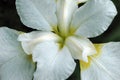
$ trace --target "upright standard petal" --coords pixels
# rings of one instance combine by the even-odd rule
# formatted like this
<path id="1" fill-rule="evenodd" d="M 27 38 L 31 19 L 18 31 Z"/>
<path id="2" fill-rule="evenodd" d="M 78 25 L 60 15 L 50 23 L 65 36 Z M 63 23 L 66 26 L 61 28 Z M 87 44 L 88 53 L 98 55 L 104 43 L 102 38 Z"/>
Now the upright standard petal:
<path id="1" fill-rule="evenodd" d="M 89 39 L 88 39 L 81 37 L 76 36 L 72 36 L 67 38 L 65 43 L 70 51 L 72 55 L 73 58 L 76 59 L 82 60 L 86 62 L 88 62 L 88 58 L 87 57 L 96 53 L 95 47 L 94 46 Z"/>
<path id="2" fill-rule="evenodd" d="M 56 12 L 56 7 L 55 0 L 16 0 L 16 7 L 21 20 L 25 25 L 34 29 L 43 30 L 52 30 L 52 28 L 57 26 L 57 20 L 55 12 Z"/>
<path id="3" fill-rule="evenodd" d="M 32 80 L 34 68 L 34 66 L 33 62 L 30 61 L 29 56 L 26 55 L 23 51 L 21 47 L 21 44 L 17 41 L 18 33 L 17 31 L 12 30 L 5 27 L 1 28 L 0 29 L 0 80 Z"/>
<path id="4" fill-rule="evenodd" d="M 58 22 L 58 26 L 60 27 L 58 27 L 60 31 L 62 34 L 60 35 L 66 35 L 68 32 L 69 27 L 72 17 L 73 14 L 78 7 L 77 5 L 77 1 L 73 0 L 57 0 L 57 12 Z"/>
<path id="5" fill-rule="evenodd" d="M 81 76 L 82 80 L 119 80 L 120 78 L 120 42 L 110 42 L 112 43 L 108 43 L 101 45 L 103 46 L 100 48 L 99 46 L 102 46 L 100 45 L 97 45 L 99 51 L 98 52 L 99 55 L 90 56 L 89 63 L 85 63 L 81 62 L 80 65 L 81 63 L 81 71 L 82 69 L 81 74 Z M 83 68 L 87 68 L 85 69 L 83 71 Z"/>
<path id="6" fill-rule="evenodd" d="M 84 5 L 78 9 L 74 15 L 71 25 L 70 32 L 79 35 L 86 37 L 94 37 L 99 35 L 105 31 L 111 23 L 113 19 L 117 13 L 116 9 L 114 5 L 111 0 L 88 0 L 88 2 Z"/>
<path id="7" fill-rule="evenodd" d="M 36 71 L 34 75 L 34 80 L 64 80 L 68 78 L 74 71 L 76 65 L 68 49 L 67 48 L 67 47 L 62 48 L 64 49 L 59 49 L 58 44 L 57 44 L 53 42 L 45 42 L 40 44 L 34 49 L 33 54 L 33 59 L 36 63 L 37 61 L 37 67 Z"/>

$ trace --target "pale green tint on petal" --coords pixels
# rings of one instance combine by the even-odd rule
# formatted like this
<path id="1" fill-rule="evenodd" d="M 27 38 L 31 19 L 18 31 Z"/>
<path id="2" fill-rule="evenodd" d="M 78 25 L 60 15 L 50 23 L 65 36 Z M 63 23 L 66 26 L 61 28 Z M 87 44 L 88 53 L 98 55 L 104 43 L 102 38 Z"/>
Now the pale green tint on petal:
<path id="1" fill-rule="evenodd" d="M 19 55 L 22 49 L 20 43 L 17 41 L 18 33 L 17 31 L 10 29 L 6 27 L 2 27 L 1 29 L 0 27 L 0 65 L 4 64 L 4 63 L 15 56 Z"/>
<path id="2" fill-rule="evenodd" d="M 87 0 L 75 0 L 79 3 L 83 3 L 89 1 Z"/>
<path id="3" fill-rule="evenodd" d="M 32 80 L 35 67 L 33 63 L 31 62 L 30 61 L 28 57 L 26 56 L 28 55 L 21 55 L 17 56 L 13 56 L 15 57 L 10 59 L 6 62 L 5 61 L 3 65 L 0 65 L 0 80 Z M 12 54 L 8 54 L 7 56 L 11 55 Z"/>
<path id="4" fill-rule="evenodd" d="M 66 33 L 67 35 L 68 30 L 72 17 L 73 14 L 78 7 L 77 5 L 77 1 L 73 0 L 58 0 L 57 3 L 57 12 L 58 22 L 58 26 L 60 27 L 58 27 L 60 31 L 62 33 L 62 37 L 64 34 L 66 37 Z"/>
<path id="5" fill-rule="evenodd" d="M 59 42 L 63 40 L 57 35 L 51 32 L 38 31 L 34 31 L 30 33 L 24 33 L 20 35 L 19 34 L 18 41 L 21 41 L 22 45 L 22 46 L 24 50 L 27 54 L 31 54 L 32 52 L 32 51 L 37 44 L 47 41 L 52 41 Z"/>
<path id="6" fill-rule="evenodd" d="M 33 59 L 36 63 L 37 61 L 37 67 L 36 71 L 34 75 L 34 80 L 66 80 L 74 71 L 76 65 L 68 49 L 66 48 L 68 47 L 63 46 L 65 47 L 60 50 L 58 44 L 57 44 L 53 42 L 44 42 L 40 44 L 34 49 L 33 54 Z"/>
<path id="7" fill-rule="evenodd" d="M 20 42 L 17 41 L 18 33 L 17 31 L 3 27 L 4 28 L 0 28 L 0 80 L 32 80 L 34 68 L 34 66 L 33 62 L 30 61 L 27 55 L 25 55 L 25 52 L 24 54 L 22 47 L 21 49 L 21 45 Z"/>
<path id="8" fill-rule="evenodd" d="M 74 15 L 74 17 L 72 21 L 71 28 L 71 32 L 76 34 L 79 35 L 87 37 L 94 37 L 99 35 L 105 31 L 109 26 L 117 13 L 116 9 L 112 1 L 110 0 L 88 0 L 88 2 L 78 9 Z"/>
<path id="9" fill-rule="evenodd" d="M 100 55 L 98 57 L 94 56 L 89 57 L 91 58 L 91 60 L 90 67 L 85 70 L 82 70 L 81 72 L 81 76 L 82 80 L 119 80 L 120 78 L 120 42 L 112 42 L 104 44 L 102 48 L 101 49 L 100 53 L 99 53 Z"/>
<path id="10" fill-rule="evenodd" d="M 73 58 L 76 59 L 82 60 L 86 62 L 88 62 L 88 58 L 86 58 L 90 55 L 92 55 L 96 53 L 95 47 L 94 46 L 89 39 L 81 37 L 76 36 L 72 36 L 67 38 L 65 43 L 70 51 L 72 55 Z"/>
<path id="11" fill-rule="evenodd" d="M 53 25 L 54 27 L 57 26 L 57 20 L 55 12 L 56 12 L 56 5 L 54 0 L 16 0 L 16 7 L 21 20 L 25 25 L 34 29 L 43 30 L 52 30 Z"/>

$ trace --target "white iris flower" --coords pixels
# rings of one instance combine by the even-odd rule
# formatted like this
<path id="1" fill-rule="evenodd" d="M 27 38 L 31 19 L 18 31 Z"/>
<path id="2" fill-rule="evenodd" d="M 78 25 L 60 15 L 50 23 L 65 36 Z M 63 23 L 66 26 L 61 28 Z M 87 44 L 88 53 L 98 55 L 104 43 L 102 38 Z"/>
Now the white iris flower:
<path id="1" fill-rule="evenodd" d="M 3 27 L 5 28 L 0 28 L 0 52 L 1 50 L 0 57 L 0 80 L 33 80 L 47 80 L 64 80 L 68 78 L 74 71 L 76 64 L 73 59 L 77 59 L 80 60 L 81 76 L 82 80 L 118 80 L 120 77 L 120 68 L 119 70 L 120 64 L 120 43 L 118 42 L 114 42 L 103 44 L 92 44 L 92 43 L 88 38 L 94 37 L 99 35 L 105 31 L 111 23 L 117 13 L 116 9 L 114 5 L 111 0 L 88 0 L 82 7 L 78 8 L 78 4 L 77 0 L 16 0 L 16 5 L 18 13 L 22 22 L 27 26 L 34 29 L 36 29 L 39 31 L 35 31 L 28 33 L 24 33 L 20 34 L 19 32 Z M 79 3 L 85 2 L 87 0 L 79 0 Z M 36 65 L 34 64 L 37 63 Z"/>

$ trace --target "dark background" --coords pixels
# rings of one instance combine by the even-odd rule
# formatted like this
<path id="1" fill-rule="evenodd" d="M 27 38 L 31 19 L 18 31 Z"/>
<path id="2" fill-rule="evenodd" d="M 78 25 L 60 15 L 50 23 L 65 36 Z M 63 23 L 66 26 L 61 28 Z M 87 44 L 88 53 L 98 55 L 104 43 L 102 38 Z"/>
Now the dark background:
<path id="1" fill-rule="evenodd" d="M 18 14 L 17 16 L 17 12 L 15 6 L 15 0 L 0 0 L 0 27 L 4 26 L 8 26 L 7 27 L 21 31 L 28 32 L 32 31 L 33 30 L 25 26 L 21 23 Z M 116 7 L 118 11 L 118 15 L 117 15 L 107 31 L 105 32 L 101 35 L 97 37 L 91 39 L 92 42 L 97 43 L 103 43 L 113 41 L 120 41 L 120 0 L 112 0 L 116 6 Z M 75 72 L 73 74 L 68 80 L 80 80 L 80 76 L 78 75 L 80 75 L 79 68 L 79 64 L 76 68 Z M 75 62 L 79 63 L 78 61 Z"/>

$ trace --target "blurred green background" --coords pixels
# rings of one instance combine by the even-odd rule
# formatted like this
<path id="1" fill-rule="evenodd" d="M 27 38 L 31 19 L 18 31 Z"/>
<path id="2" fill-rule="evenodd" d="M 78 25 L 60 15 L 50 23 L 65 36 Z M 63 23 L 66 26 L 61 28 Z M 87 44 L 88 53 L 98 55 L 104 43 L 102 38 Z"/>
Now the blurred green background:
<path id="1" fill-rule="evenodd" d="M 32 31 L 34 29 L 31 29 L 25 26 L 21 23 L 18 15 L 17 14 L 15 6 L 15 0 L 0 0 L 0 27 L 3 26 L 7 26 L 7 27 L 21 31 L 28 32 Z M 91 38 L 90 40 L 95 43 L 103 43 L 113 41 L 120 41 L 120 0 L 112 0 L 116 6 L 117 10 L 118 10 L 118 14 L 115 18 L 111 25 L 110 25 L 109 29 L 99 36 L 94 38 Z M 73 74 L 68 80 L 80 80 L 80 75 L 79 77 L 80 73 L 79 66 L 78 64 L 75 71 Z M 79 63 L 77 60 L 76 63 Z"/>

